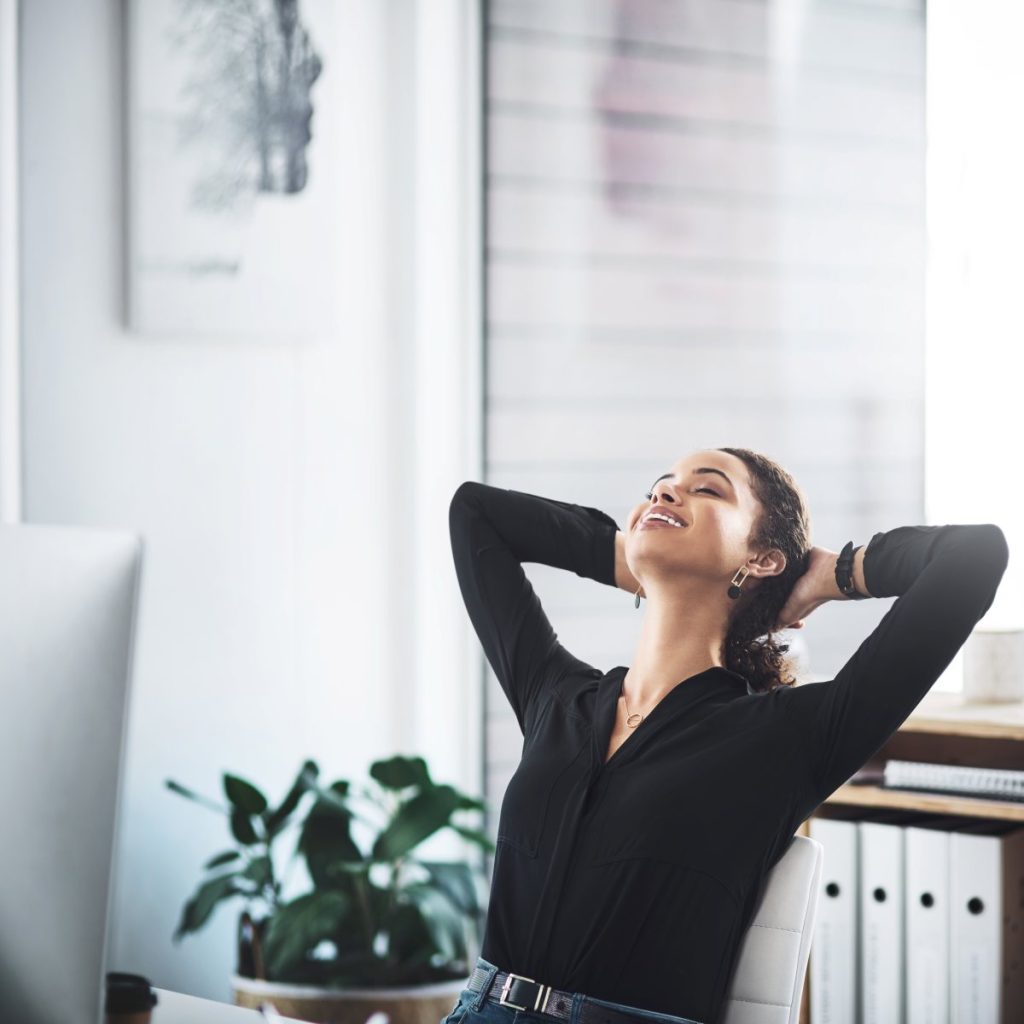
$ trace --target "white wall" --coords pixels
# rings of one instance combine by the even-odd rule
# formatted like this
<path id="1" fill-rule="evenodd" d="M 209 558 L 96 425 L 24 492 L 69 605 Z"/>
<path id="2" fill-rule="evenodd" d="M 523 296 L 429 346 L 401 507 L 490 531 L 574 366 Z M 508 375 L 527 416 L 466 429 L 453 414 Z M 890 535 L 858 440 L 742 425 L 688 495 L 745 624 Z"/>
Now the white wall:
<path id="1" fill-rule="evenodd" d="M 18 77 L 17 8 L 15 0 L 0 0 L 0 522 L 16 522 L 20 516 L 20 444 L 18 343 L 19 326 L 17 138 L 17 85 Z"/>
<path id="2" fill-rule="evenodd" d="M 432 439 L 447 450 L 424 452 L 413 431 L 422 397 L 411 372 L 412 323 L 399 315 L 412 289 L 406 166 L 407 148 L 396 135 L 408 124 L 409 70 L 400 62 L 413 0 L 347 2 L 330 74 L 344 76 L 346 179 L 338 184 L 346 225 L 340 283 L 344 333 L 302 346 L 181 339 L 160 342 L 128 333 L 123 325 L 123 9 L 118 0 L 33 0 L 22 5 L 21 155 L 22 192 L 24 515 L 28 521 L 81 523 L 141 530 L 147 545 L 120 847 L 111 968 L 146 973 L 160 986 L 227 999 L 236 911 L 221 911 L 209 929 L 173 949 L 169 938 L 206 857 L 229 844 L 224 821 L 163 789 L 168 775 L 214 795 L 225 768 L 251 778 L 279 799 L 304 757 L 313 755 L 331 777 L 363 778 L 370 761 L 399 752 L 424 754 L 437 777 L 473 790 L 477 753 L 456 741 L 466 721 L 457 714 L 438 717 L 427 731 L 409 710 L 414 689 L 430 684 L 438 701 L 465 710 L 473 666 L 461 616 L 435 616 L 443 637 L 424 666 L 414 647 L 418 610 L 402 596 L 416 585 L 409 553 L 428 528 L 435 546 L 448 549 L 446 499 L 462 479 L 475 474 L 463 402 L 442 389 Z M 433 581 L 435 601 L 457 608 L 458 590 L 448 556 L 448 577 Z M 435 487 L 429 508 L 410 487 L 435 455 Z M 439 367 L 448 365 L 465 338 L 453 337 L 434 353 Z M 420 535 L 410 533 L 408 513 L 422 517 Z"/>

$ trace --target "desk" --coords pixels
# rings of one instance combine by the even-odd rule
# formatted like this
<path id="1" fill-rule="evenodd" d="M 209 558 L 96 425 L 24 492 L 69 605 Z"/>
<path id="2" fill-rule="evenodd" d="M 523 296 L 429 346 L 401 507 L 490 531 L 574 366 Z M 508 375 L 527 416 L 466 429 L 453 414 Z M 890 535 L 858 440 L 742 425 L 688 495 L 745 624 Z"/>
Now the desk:
<path id="1" fill-rule="evenodd" d="M 156 988 L 158 1003 L 153 1012 L 152 1020 L 153 1024 L 255 1024 L 266 1021 L 259 1011 L 247 1009 L 228 1004 Z M 294 1018 L 282 1018 L 289 1021 Z"/>

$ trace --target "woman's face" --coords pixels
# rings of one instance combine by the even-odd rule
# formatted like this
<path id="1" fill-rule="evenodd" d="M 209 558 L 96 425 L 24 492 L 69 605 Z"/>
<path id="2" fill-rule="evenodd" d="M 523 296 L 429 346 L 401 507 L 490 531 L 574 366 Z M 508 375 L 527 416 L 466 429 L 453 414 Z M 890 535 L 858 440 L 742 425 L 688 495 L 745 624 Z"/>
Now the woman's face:
<path id="1" fill-rule="evenodd" d="M 748 547 L 748 538 L 762 507 L 753 494 L 746 464 L 733 454 L 711 450 L 702 450 L 682 459 L 650 487 L 651 498 L 644 498 L 630 511 L 625 531 L 625 554 L 630 571 L 642 583 L 681 572 L 704 577 L 725 587 L 737 570 L 756 554 Z M 682 527 L 643 526 L 645 515 L 656 507 L 676 514 L 686 524 Z"/>

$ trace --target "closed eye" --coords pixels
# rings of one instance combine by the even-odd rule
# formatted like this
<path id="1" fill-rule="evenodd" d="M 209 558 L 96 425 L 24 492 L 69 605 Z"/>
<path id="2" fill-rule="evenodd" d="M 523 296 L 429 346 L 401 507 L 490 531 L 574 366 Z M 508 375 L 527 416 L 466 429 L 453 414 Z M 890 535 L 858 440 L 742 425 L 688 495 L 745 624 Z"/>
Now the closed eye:
<path id="1" fill-rule="evenodd" d="M 698 488 L 698 493 L 702 491 L 707 491 L 715 496 L 722 497 L 719 493 L 710 488 L 706 487 Z M 649 500 L 653 499 L 653 491 L 649 491 L 644 496 Z"/>

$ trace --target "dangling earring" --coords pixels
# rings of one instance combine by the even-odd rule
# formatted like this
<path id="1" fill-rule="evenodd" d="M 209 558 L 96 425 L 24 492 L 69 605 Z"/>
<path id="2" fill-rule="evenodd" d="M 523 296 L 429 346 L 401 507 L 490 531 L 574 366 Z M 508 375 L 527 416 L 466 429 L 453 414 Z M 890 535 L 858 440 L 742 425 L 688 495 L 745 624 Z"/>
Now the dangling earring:
<path id="1" fill-rule="evenodd" d="M 740 597 L 742 584 L 750 571 L 745 567 L 741 567 L 731 580 L 731 584 L 727 591 L 729 598 L 736 599 Z"/>
<path id="2" fill-rule="evenodd" d="M 638 589 L 636 593 L 635 604 L 635 608 L 639 609 L 640 605 L 640 591 L 642 588 L 642 584 Z"/>

